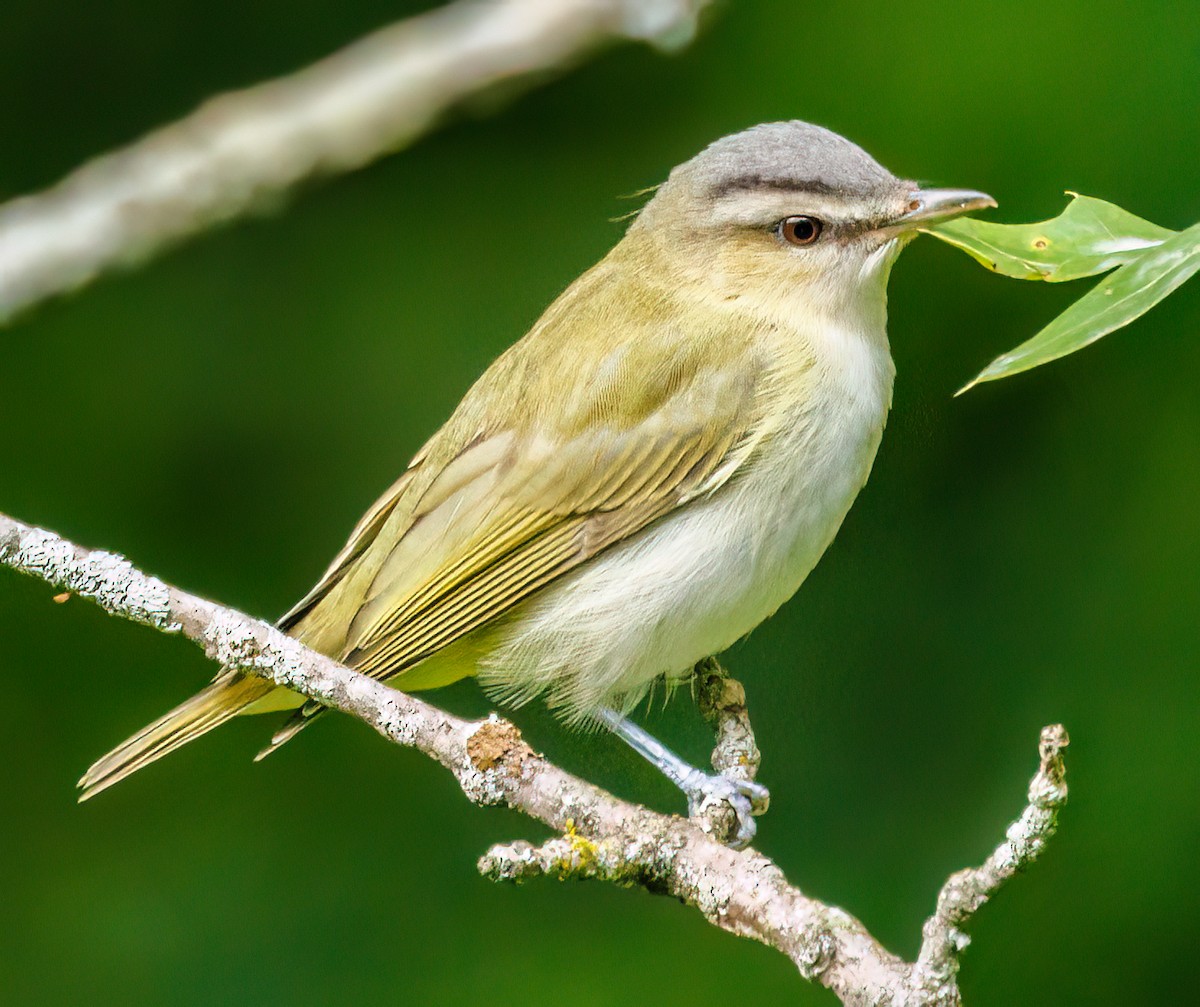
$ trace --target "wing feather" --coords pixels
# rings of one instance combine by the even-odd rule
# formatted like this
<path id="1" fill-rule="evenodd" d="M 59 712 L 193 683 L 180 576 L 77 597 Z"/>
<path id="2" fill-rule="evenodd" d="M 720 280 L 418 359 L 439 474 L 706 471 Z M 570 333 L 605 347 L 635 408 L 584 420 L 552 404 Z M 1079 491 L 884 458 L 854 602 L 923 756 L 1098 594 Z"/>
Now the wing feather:
<path id="1" fill-rule="evenodd" d="M 448 596 L 442 604 L 428 609 L 407 623 L 397 632 L 351 652 L 348 659 L 355 667 L 373 676 L 390 675 L 411 665 L 494 618 L 520 599 L 548 583 L 570 568 L 573 550 L 571 541 L 577 532 L 570 522 L 547 531 Z"/>
<path id="2" fill-rule="evenodd" d="M 719 490 L 753 457 L 757 444 L 770 433 L 771 362 L 759 358 L 752 323 L 715 325 L 711 310 L 697 313 L 691 325 L 686 304 L 664 311 L 660 300 L 676 295 L 661 288 L 631 297 L 629 284 L 607 301 L 595 291 L 610 280 L 600 266 L 552 307 L 529 335 L 491 366 L 407 472 L 367 515 L 321 582 L 285 619 L 299 638 L 329 641 L 330 652 L 374 677 L 387 679 L 507 613 L 548 584 L 698 497 Z M 601 350 L 575 341 L 580 327 L 621 333 Z M 589 283 L 594 297 L 582 304 L 577 295 Z M 665 316 L 677 321 L 665 332 L 657 320 Z"/>
<path id="3" fill-rule="evenodd" d="M 295 626 L 338 585 L 355 563 L 373 543 L 412 480 L 417 462 L 416 460 L 363 516 L 353 530 L 345 546 L 335 557 L 317 584 L 276 623 L 280 629 L 289 630 Z"/>
<path id="4" fill-rule="evenodd" d="M 691 490 L 722 463 L 734 438 L 727 435 L 712 439 L 699 432 L 668 445 L 654 445 L 631 456 L 637 463 L 618 475 L 604 469 L 592 474 L 591 484 L 600 483 L 599 490 L 570 494 L 583 504 L 573 512 L 524 512 L 519 520 L 505 522 L 501 532 L 486 521 L 466 558 L 457 555 L 401 604 L 384 604 L 385 617 L 357 627 L 345 660 L 366 673 L 381 677 L 396 673 L 505 613 L 523 599 L 596 554 L 639 531 L 680 504 Z"/>

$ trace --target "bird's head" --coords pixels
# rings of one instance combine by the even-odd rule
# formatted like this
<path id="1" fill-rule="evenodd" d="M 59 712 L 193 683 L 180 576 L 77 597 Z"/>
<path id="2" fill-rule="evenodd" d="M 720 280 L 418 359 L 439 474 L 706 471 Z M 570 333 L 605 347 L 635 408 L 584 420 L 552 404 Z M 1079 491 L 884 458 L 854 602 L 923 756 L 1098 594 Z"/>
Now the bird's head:
<path id="1" fill-rule="evenodd" d="M 674 270 L 711 286 L 726 300 L 762 295 L 837 309 L 876 295 L 881 304 L 889 269 L 899 251 L 918 228 L 996 204 L 990 196 L 973 190 L 925 188 L 895 176 L 858 146 L 825 128 L 798 121 L 762 124 L 718 140 L 673 170 L 631 227 L 630 236 L 647 240 Z"/>

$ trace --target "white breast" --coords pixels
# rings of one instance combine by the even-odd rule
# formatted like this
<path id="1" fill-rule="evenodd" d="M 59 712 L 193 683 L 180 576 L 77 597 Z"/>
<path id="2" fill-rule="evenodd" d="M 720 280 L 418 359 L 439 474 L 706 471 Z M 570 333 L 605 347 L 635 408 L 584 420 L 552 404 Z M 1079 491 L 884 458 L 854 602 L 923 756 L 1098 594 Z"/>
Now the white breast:
<path id="1" fill-rule="evenodd" d="M 832 539 L 870 470 L 890 404 L 893 369 L 883 329 L 869 333 L 824 325 L 814 347 L 822 378 L 813 385 L 746 472 L 708 499 L 696 502 L 553 585 L 504 628 L 478 669 L 480 681 L 508 701 L 523 701 L 542 692 L 570 718 L 582 718 L 599 705 L 631 708 L 658 675 L 683 675 L 701 659 L 724 650 L 776 611 L 798 588 Z"/>

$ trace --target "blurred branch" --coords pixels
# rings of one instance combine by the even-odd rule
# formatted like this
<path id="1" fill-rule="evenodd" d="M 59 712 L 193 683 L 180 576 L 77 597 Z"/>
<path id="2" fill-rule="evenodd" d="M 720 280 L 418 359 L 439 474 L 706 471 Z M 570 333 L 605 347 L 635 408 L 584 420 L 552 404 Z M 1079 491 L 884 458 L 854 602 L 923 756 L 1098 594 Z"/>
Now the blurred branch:
<path id="1" fill-rule="evenodd" d="M 479 862 L 480 870 L 491 879 L 518 880 L 545 874 L 565 878 L 598 878 L 669 895 L 700 911 L 709 922 L 734 934 L 755 939 L 788 955 L 804 977 L 831 989 L 847 1006 L 952 1007 L 960 1003 L 956 980 L 960 955 L 968 941 L 962 929 L 1004 882 L 1039 857 L 1067 795 L 1061 753 L 1068 740 L 1061 726 L 1042 731 L 1039 769 L 1030 787 L 1027 808 L 983 866 L 953 875 L 940 892 L 935 913 L 926 923 L 918 962 L 909 964 L 885 950 L 859 921 L 842 910 L 802 894 L 772 861 L 753 850 L 735 851 L 723 845 L 699 823 L 655 812 L 622 800 L 558 768 L 527 746 L 516 726 L 493 715 L 484 721 L 464 721 L 332 661 L 262 622 L 177 589 L 143 573 L 115 554 L 83 549 L 51 533 L 0 515 L 0 564 L 97 602 L 110 613 L 192 639 L 215 661 L 268 679 L 363 720 L 394 743 L 418 749 L 450 770 L 469 800 L 481 805 L 508 805 L 561 834 L 538 847 L 522 842 L 493 847 Z M 702 704 L 719 725 L 715 766 L 752 773 L 757 754 L 740 687 L 707 661 L 701 667 Z"/>
<path id="2" fill-rule="evenodd" d="M 132 265 L 209 228 L 274 204 L 295 185 L 309 178 L 353 170 L 414 141 L 465 99 L 500 84 L 533 81 L 608 42 L 629 39 L 671 48 L 687 43 L 706 0 L 461 0 L 444 8 L 389 26 L 294 74 L 209 100 L 188 117 L 151 133 L 127 147 L 89 162 L 48 190 L 0 205 L 0 323 L 44 299 L 79 287 L 109 269 Z"/>

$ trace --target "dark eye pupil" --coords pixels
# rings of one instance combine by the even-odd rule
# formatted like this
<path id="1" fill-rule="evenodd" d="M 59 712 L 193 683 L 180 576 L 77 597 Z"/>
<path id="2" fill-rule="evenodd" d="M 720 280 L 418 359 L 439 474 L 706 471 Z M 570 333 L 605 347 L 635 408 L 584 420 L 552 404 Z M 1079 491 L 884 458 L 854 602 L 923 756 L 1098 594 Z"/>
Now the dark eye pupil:
<path id="1" fill-rule="evenodd" d="M 788 242 L 797 245 L 807 245 L 815 241 L 821 232 L 821 223 L 814 218 L 804 216 L 788 217 L 783 223 L 783 235 Z"/>

